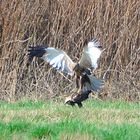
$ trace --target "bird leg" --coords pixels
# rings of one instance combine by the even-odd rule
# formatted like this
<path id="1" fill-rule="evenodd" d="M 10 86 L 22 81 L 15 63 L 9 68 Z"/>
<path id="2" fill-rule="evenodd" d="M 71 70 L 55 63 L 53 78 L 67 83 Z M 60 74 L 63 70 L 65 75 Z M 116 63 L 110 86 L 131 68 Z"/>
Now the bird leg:
<path id="1" fill-rule="evenodd" d="M 81 88 L 76 88 L 78 87 L 74 88 L 73 88 L 71 92 L 74 93 L 79 93 L 81 90 Z"/>
<path id="2" fill-rule="evenodd" d="M 82 75 L 80 76 L 76 75 L 76 90 L 73 90 L 77 93 L 80 93 L 81 92 L 83 88 L 85 83 L 87 82 L 90 83 L 89 78 L 88 79 L 87 75 Z"/>
<path id="3" fill-rule="evenodd" d="M 80 84 L 82 84 L 81 81 L 81 76 L 77 76 L 76 79 L 76 84 L 77 88 L 76 86 L 77 90 L 77 93 L 81 93 L 80 92 L 82 88 L 84 86 Z"/>
<path id="4" fill-rule="evenodd" d="M 77 103 L 77 104 L 79 108 L 83 107 L 82 103 L 80 102 Z"/>
<path id="5" fill-rule="evenodd" d="M 84 76 L 80 76 L 79 79 L 79 87 L 77 93 L 80 93 L 82 91 L 85 81 L 86 83 L 86 78 L 85 80 Z"/>

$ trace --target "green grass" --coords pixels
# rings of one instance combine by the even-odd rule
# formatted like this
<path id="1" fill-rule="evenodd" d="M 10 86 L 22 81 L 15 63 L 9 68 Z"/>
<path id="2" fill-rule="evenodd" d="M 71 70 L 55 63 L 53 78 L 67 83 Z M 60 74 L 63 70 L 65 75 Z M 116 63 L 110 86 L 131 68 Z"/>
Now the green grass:
<path id="1" fill-rule="evenodd" d="M 91 140 L 95 139 L 100 140 L 132 140 L 130 139 L 140 140 L 140 103 L 130 103 L 118 101 L 114 102 L 108 101 L 104 102 L 91 99 L 92 100 L 85 101 L 84 107 L 79 109 L 78 107 L 64 106 L 63 102 L 57 101 L 45 101 L 47 102 L 39 101 L 23 101 L 12 103 L 0 102 L 0 139 L 20 139 L 26 140 L 31 139 L 64 140 L 73 140 L 77 139 L 84 140 Z"/>

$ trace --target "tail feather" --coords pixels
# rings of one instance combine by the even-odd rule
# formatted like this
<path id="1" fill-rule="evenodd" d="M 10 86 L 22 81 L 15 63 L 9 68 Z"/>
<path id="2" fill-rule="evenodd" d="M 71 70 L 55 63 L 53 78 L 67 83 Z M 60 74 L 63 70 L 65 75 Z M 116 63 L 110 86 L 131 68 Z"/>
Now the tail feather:
<path id="1" fill-rule="evenodd" d="M 88 75 L 89 79 L 90 79 L 91 85 L 93 91 L 97 91 L 101 90 L 104 84 L 103 80 L 99 79 L 94 76 L 90 75 Z"/>
<path id="2" fill-rule="evenodd" d="M 90 84 L 89 82 L 85 82 L 83 89 L 84 88 L 83 90 L 89 90 L 96 91 L 100 91 L 102 88 L 104 84 L 104 81 L 101 79 L 99 79 L 92 75 L 87 75 L 88 79 L 89 77 Z"/>
<path id="3" fill-rule="evenodd" d="M 42 57 L 46 52 L 46 48 L 48 47 L 44 46 L 34 46 L 36 47 L 32 46 L 29 46 L 28 53 L 30 62 L 31 60 L 32 62 L 33 57 Z"/>

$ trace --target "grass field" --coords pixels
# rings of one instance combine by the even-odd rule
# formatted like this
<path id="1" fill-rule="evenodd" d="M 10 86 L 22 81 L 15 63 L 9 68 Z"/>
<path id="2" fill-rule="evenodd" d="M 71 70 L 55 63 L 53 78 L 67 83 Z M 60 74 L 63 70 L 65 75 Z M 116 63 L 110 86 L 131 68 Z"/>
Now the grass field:
<path id="1" fill-rule="evenodd" d="M 33 139 L 38 140 L 36 139 L 69 140 L 77 140 L 75 139 L 84 140 L 94 140 L 92 139 L 101 140 L 129 140 L 133 139 L 136 140 L 140 140 L 140 103 L 129 103 L 117 101 L 117 102 L 106 101 L 106 102 L 91 99 L 83 103 L 84 107 L 79 109 L 78 107 L 65 106 L 62 101 L 50 101 L 46 102 L 40 101 L 21 101 L 13 103 L 0 102 L 0 139 L 12 139 L 16 140 L 17 139 L 24 140 Z"/>

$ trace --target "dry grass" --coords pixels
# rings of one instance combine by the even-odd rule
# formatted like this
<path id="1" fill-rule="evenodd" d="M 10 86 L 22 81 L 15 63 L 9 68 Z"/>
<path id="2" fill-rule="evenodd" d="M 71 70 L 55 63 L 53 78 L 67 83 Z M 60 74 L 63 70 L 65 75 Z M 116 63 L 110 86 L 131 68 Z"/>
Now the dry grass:
<path id="1" fill-rule="evenodd" d="M 66 51 L 74 61 L 77 61 L 80 56 L 84 43 L 94 37 L 98 39 L 106 50 L 104 52 L 100 61 L 100 66 L 96 73 L 99 77 L 104 76 L 107 82 L 106 83 L 105 94 L 111 98 L 122 98 L 126 100 L 140 100 L 139 85 L 140 85 L 139 72 L 140 59 L 139 56 L 140 52 L 139 48 L 140 44 L 140 21 L 139 16 L 140 4 L 140 0 L 103 0 L 105 1 L 91 0 L 84 1 L 80 0 L 51 0 L 34 1 L 12 0 L 6 1 L 2 0 L 0 3 L 0 74 L 0 98 L 5 100 L 14 101 L 27 95 L 30 98 L 51 98 L 64 93 L 68 94 L 72 87 L 72 83 L 53 70 L 46 64 L 42 62 L 34 61 L 31 65 L 27 66 L 28 60 L 27 51 L 29 44 L 47 44 L 50 46 L 62 49 Z M 32 95 L 32 91 L 34 91 L 34 95 Z"/>

